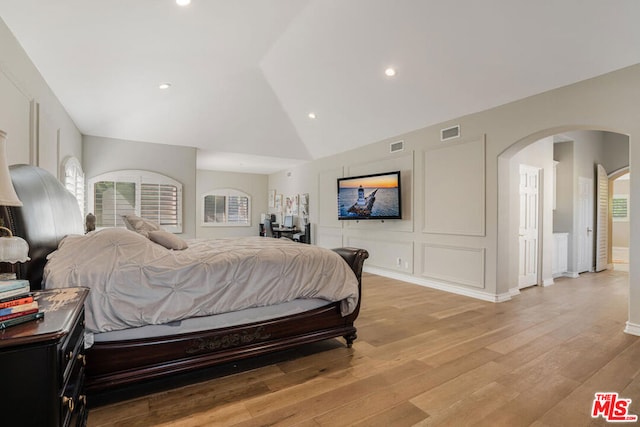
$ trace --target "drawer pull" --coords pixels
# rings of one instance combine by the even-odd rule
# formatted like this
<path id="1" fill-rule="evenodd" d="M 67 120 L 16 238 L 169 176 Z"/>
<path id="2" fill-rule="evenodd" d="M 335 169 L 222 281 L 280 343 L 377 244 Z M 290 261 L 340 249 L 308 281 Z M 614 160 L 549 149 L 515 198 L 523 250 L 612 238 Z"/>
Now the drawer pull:
<path id="1" fill-rule="evenodd" d="M 73 355 L 73 351 L 69 351 L 66 356 L 66 358 L 68 361 L 72 359 Z"/>
<path id="2" fill-rule="evenodd" d="M 86 355 L 84 354 L 78 354 L 77 356 L 77 360 L 81 362 L 83 366 L 86 366 Z"/>
<path id="3" fill-rule="evenodd" d="M 74 403 L 73 398 L 70 398 L 66 396 L 63 396 L 62 398 L 62 402 L 63 406 L 67 406 L 70 412 L 73 412 L 74 408 Z"/>
<path id="4" fill-rule="evenodd" d="M 84 406 L 86 406 L 87 402 L 87 398 L 86 395 L 80 395 L 78 399 L 80 403 Z"/>

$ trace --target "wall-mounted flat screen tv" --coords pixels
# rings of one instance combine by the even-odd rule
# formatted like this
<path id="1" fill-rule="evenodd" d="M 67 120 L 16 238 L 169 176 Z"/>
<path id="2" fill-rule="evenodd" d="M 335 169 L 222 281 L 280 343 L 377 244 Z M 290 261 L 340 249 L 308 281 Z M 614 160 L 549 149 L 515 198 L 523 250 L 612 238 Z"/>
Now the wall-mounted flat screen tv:
<path id="1" fill-rule="evenodd" d="M 338 208 L 338 220 L 365 220 L 398 219 L 402 219 L 401 202 L 401 178 L 400 171 L 341 178 L 337 178 Z"/>

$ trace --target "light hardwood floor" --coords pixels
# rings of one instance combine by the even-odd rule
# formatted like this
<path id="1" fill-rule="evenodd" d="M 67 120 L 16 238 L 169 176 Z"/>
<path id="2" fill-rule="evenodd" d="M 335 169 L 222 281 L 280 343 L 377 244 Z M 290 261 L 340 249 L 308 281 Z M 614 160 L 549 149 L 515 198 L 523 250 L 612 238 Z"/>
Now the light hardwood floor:
<path id="1" fill-rule="evenodd" d="M 363 307 L 357 323 L 359 337 L 352 349 L 347 349 L 341 340 L 332 340 L 274 356 L 261 366 L 252 365 L 253 369 L 93 409 L 89 413 L 89 426 L 380 426 L 583 426 L 608 424 L 601 418 L 593 420 L 590 415 L 595 392 L 618 392 L 621 398 L 632 399 L 630 413 L 640 414 L 640 338 L 622 333 L 627 319 L 628 275 L 624 272 L 583 273 L 579 279 L 558 279 L 554 286 L 529 288 L 511 301 L 495 304 L 455 295 L 369 274 L 363 277 Z"/>

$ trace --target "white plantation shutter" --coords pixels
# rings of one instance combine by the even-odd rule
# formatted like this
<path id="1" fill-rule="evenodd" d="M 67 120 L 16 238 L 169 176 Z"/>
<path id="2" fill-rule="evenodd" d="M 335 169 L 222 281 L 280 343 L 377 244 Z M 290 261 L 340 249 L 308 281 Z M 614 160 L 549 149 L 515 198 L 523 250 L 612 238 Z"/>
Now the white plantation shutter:
<path id="1" fill-rule="evenodd" d="M 608 240 L 609 232 L 608 228 L 609 212 L 609 184 L 607 172 L 603 166 L 598 163 L 596 172 L 597 180 L 596 235 L 596 263 L 595 272 L 606 270 L 608 266 Z"/>
<path id="2" fill-rule="evenodd" d="M 93 186 L 95 197 L 95 201 L 93 205 L 94 214 L 96 217 L 96 227 L 123 227 L 122 215 L 131 214 L 136 214 L 136 182 L 97 181 Z"/>
<path id="3" fill-rule="evenodd" d="M 95 211 L 97 228 L 110 227 L 123 227 L 122 215 L 133 214 L 157 223 L 165 230 L 176 233 L 182 232 L 182 184 L 166 176 L 148 171 L 127 170 L 107 173 L 91 179 L 89 185 L 89 206 Z"/>
<path id="4" fill-rule="evenodd" d="M 81 214 L 84 218 L 85 200 L 85 176 L 79 161 L 76 157 L 68 157 L 63 164 L 64 176 L 64 182 L 65 188 L 75 196 L 79 206 Z"/>
<path id="5" fill-rule="evenodd" d="M 177 226 L 178 222 L 177 208 L 178 204 L 178 190 L 175 185 L 163 184 L 155 184 L 141 183 L 141 199 L 140 216 L 158 223 L 163 227 L 168 226 Z"/>
<path id="6" fill-rule="evenodd" d="M 250 208 L 250 196 L 240 191 L 231 189 L 219 189 L 208 193 L 203 196 L 203 219 L 202 224 L 206 226 L 249 226 L 251 217 Z"/>
<path id="7" fill-rule="evenodd" d="M 227 199 L 229 204 L 228 209 L 228 221 L 234 223 L 242 223 L 246 224 L 249 222 L 248 209 L 248 197 L 244 196 L 229 196 Z"/>

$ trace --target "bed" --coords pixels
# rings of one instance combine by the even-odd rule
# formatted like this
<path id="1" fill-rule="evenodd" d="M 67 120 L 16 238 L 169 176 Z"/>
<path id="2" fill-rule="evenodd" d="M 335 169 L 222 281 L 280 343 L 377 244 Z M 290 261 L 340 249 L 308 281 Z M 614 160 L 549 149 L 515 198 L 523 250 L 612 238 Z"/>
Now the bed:
<path id="1" fill-rule="evenodd" d="M 99 331 L 89 337 L 90 346 L 87 350 L 86 385 L 89 394 L 93 394 L 202 369 L 295 347 L 309 343 L 343 336 L 349 348 L 357 337 L 354 324 L 360 309 L 362 268 L 368 253 L 362 249 L 344 247 L 334 249 L 331 256 L 343 260 L 356 284 L 356 297 L 332 302 L 319 298 L 298 298 L 268 307 L 254 306 L 224 314 L 199 312 L 178 320 L 139 327 L 117 327 L 110 331 Z M 61 241 L 67 236 L 76 235 L 78 239 L 86 238 L 82 218 L 75 199 L 51 174 L 35 166 L 15 165 L 10 167 L 12 180 L 23 207 L 3 207 L 2 216 L 6 226 L 29 243 L 31 261 L 16 266 L 18 276 L 29 280 L 32 290 L 42 289 L 45 267 L 49 268 L 47 258 L 55 259 Z M 287 250 L 299 251 L 301 247 L 323 249 L 294 242 L 279 242 Z M 279 239 L 255 237 L 265 243 Z M 88 320 L 90 307 L 86 306 Z M 142 337 L 138 330 L 144 330 Z"/>

